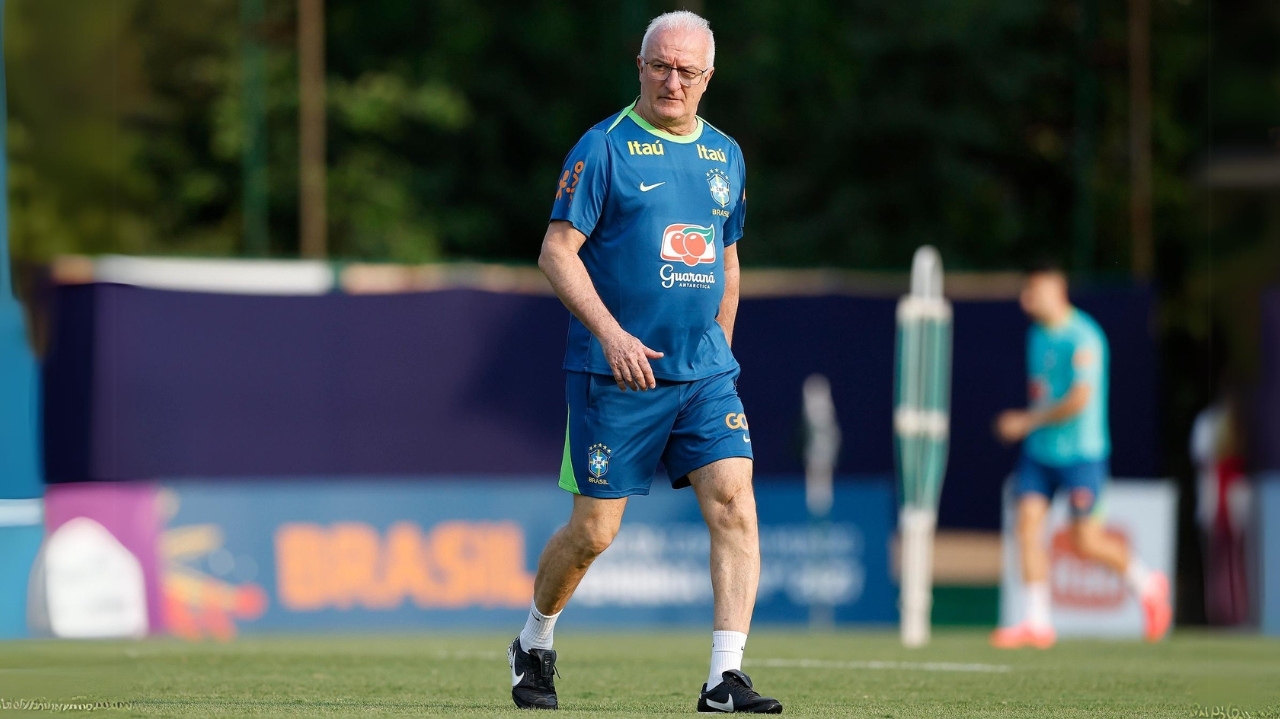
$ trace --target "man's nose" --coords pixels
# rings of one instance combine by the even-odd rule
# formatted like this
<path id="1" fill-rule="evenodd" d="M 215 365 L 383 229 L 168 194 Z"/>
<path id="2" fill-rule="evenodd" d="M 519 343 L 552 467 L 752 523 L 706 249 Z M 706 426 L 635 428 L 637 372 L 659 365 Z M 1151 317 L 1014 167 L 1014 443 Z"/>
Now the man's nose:
<path id="1" fill-rule="evenodd" d="M 683 89 L 683 85 L 679 81 L 678 71 L 673 68 L 670 70 L 664 83 L 666 89 L 674 93 L 675 92 Z"/>

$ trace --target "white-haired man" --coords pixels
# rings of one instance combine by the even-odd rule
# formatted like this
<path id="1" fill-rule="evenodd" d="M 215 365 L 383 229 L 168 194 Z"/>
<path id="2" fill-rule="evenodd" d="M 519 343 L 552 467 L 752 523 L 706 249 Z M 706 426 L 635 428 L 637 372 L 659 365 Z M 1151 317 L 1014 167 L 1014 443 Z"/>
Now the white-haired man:
<path id="1" fill-rule="evenodd" d="M 540 559 L 531 609 L 525 628 L 509 648 L 514 702 L 521 708 L 557 709 L 553 631 L 557 618 L 593 561 L 608 547 L 618 532 L 628 496 L 647 494 L 659 461 L 665 466 L 674 488 L 692 486 L 710 533 L 714 619 L 710 673 L 697 702 L 698 712 L 781 713 L 782 704 L 755 692 L 741 665 L 759 581 L 760 561 L 750 438 L 736 383 L 739 370 L 730 348 L 738 300 L 739 269 L 735 244 L 743 234 L 745 166 L 737 143 L 696 116 L 698 104 L 714 72 L 714 37 L 705 19 L 683 10 L 659 16 L 648 25 L 637 61 L 641 93 L 636 102 L 590 129 L 567 156 L 538 262 L 571 315 L 565 360 L 568 419 L 559 485 L 574 495 L 570 521 L 550 539 Z"/>

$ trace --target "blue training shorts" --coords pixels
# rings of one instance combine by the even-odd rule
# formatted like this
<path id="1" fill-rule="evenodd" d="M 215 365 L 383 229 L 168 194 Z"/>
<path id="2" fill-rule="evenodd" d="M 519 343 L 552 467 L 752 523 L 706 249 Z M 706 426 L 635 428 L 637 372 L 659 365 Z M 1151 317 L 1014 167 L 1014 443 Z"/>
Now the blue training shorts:
<path id="1" fill-rule="evenodd" d="M 1019 460 L 1016 472 L 1015 497 L 1020 497 L 1028 493 L 1037 493 L 1051 500 L 1056 490 L 1067 490 L 1071 516 L 1077 519 L 1089 516 L 1095 509 L 1109 474 L 1109 466 L 1107 460 L 1089 461 L 1059 466 L 1047 465 L 1029 457 L 1024 453 Z"/>
<path id="2" fill-rule="evenodd" d="M 611 375 L 566 372 L 567 429 L 559 486 L 567 491 L 597 498 L 615 498 L 638 494 L 647 495 L 660 461 L 665 466 L 673 488 L 689 487 L 688 473 L 718 460 L 733 457 L 753 458 L 744 410 L 736 390 L 737 368 L 721 374 L 690 382 L 657 381 L 657 388 L 646 391 L 622 391 Z"/>

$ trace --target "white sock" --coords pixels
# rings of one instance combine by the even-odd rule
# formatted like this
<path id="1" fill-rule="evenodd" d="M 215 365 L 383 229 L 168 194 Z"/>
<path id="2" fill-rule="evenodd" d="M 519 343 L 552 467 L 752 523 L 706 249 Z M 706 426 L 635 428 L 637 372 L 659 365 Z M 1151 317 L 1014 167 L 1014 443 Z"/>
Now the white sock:
<path id="1" fill-rule="evenodd" d="M 748 634 L 732 631 L 713 631 L 713 642 L 710 665 L 710 670 L 707 686 L 708 691 L 722 683 L 722 673 L 728 670 L 740 670 Z"/>
<path id="2" fill-rule="evenodd" d="M 521 648 L 526 652 L 532 649 L 551 649 L 553 645 L 553 638 L 554 626 L 560 614 L 544 615 L 538 610 L 535 603 L 531 603 L 530 612 L 525 625 L 519 636 Z"/>
<path id="3" fill-rule="evenodd" d="M 1051 627 L 1050 608 L 1050 594 L 1048 582 L 1036 582 L 1026 584 L 1026 620 L 1033 626 L 1041 628 Z"/>
<path id="4" fill-rule="evenodd" d="M 1149 577 L 1149 571 L 1138 557 L 1131 557 L 1124 576 L 1125 581 L 1132 593 L 1140 597 L 1146 588 Z"/>

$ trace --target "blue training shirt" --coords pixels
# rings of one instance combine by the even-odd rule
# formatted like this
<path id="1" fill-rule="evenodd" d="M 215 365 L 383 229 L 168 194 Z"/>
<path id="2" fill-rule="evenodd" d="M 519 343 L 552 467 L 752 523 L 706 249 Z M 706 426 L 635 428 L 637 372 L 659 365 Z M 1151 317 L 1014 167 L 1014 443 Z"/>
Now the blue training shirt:
<path id="1" fill-rule="evenodd" d="M 560 176 L 550 219 L 567 221 L 588 237 L 579 254 L 603 303 L 622 328 L 665 357 L 649 361 L 656 378 L 689 382 L 718 374 L 738 367 L 716 318 L 724 292 L 723 251 L 742 237 L 745 212 L 745 165 L 737 142 L 699 118 L 696 131 L 683 137 L 657 129 L 634 112 L 634 104 L 590 129 L 569 153 Z M 570 317 L 564 369 L 612 375 L 598 341 L 576 317 Z"/>
<path id="2" fill-rule="evenodd" d="M 1075 383 L 1087 383 L 1092 389 L 1088 403 L 1080 413 L 1064 422 L 1040 427 L 1027 438 L 1024 450 L 1029 457 L 1045 465 L 1060 466 L 1108 459 L 1110 452 L 1110 444 L 1107 414 L 1109 351 L 1105 333 L 1089 315 L 1074 308 L 1071 316 L 1063 325 L 1050 328 L 1034 322 L 1028 334 L 1028 367 L 1030 400 L 1032 408 L 1044 408 L 1060 402 Z"/>

